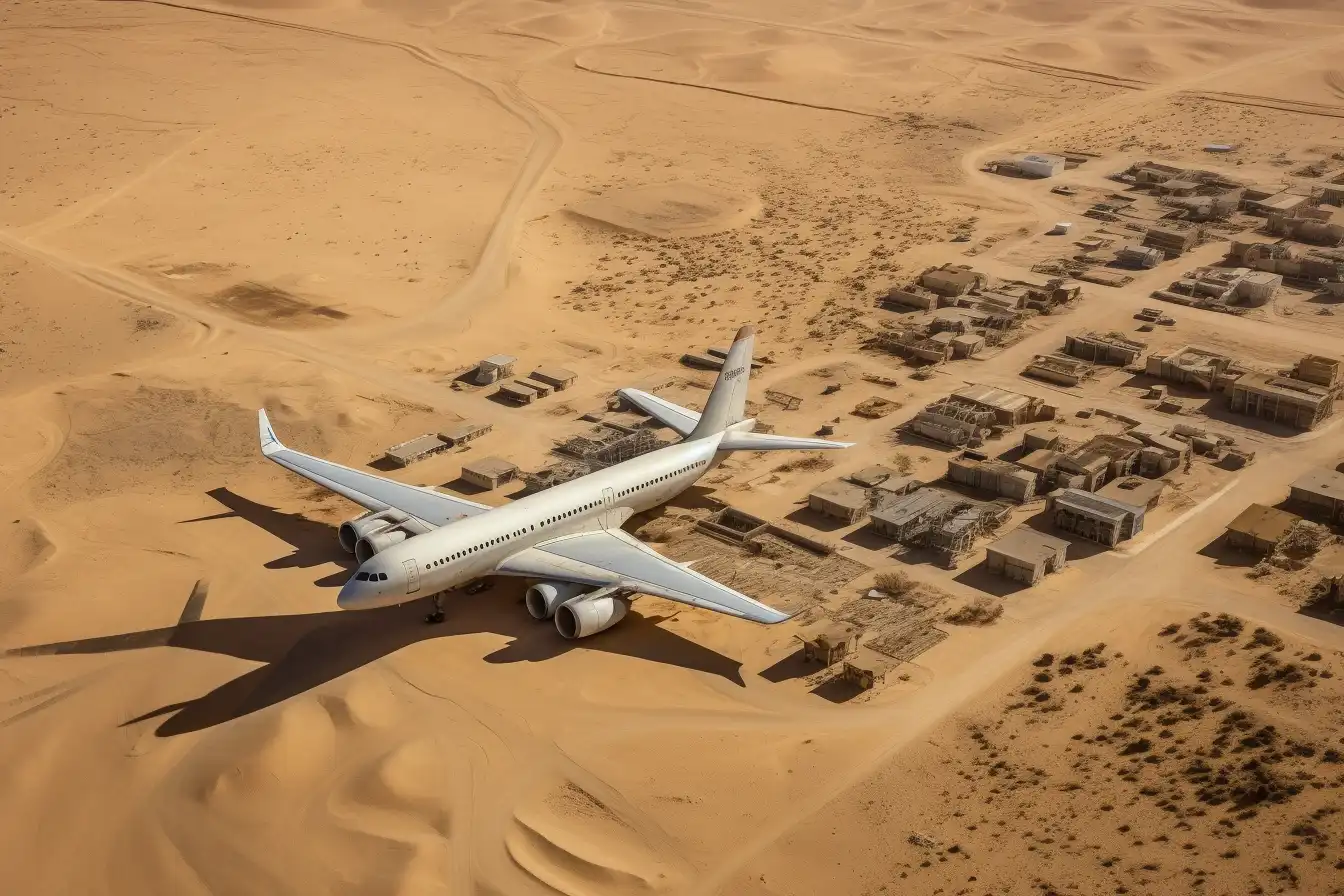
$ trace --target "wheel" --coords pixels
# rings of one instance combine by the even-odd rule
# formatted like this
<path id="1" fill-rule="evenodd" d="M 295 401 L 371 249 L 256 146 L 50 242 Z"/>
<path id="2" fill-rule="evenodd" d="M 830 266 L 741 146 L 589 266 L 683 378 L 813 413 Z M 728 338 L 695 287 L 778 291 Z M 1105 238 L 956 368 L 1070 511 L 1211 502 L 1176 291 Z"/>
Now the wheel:
<path id="1" fill-rule="evenodd" d="M 431 625 L 444 623 L 445 615 L 442 610 L 435 610 L 426 615 L 425 619 L 425 623 Z"/>

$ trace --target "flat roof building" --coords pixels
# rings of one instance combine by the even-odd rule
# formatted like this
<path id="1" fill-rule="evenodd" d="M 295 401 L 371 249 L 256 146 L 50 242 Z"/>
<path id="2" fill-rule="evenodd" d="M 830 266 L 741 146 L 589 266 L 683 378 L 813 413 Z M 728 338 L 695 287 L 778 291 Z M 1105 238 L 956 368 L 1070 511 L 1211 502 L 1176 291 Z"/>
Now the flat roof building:
<path id="1" fill-rule="evenodd" d="M 1110 481 L 1096 491 L 1097 495 L 1126 503 L 1151 509 L 1155 507 L 1167 485 L 1166 480 L 1147 478 L 1140 476 L 1124 476 Z"/>
<path id="2" fill-rule="evenodd" d="M 1038 583 L 1046 574 L 1060 570 L 1065 566 L 1068 546 L 1068 541 L 1025 527 L 1018 527 L 987 547 L 986 564 L 989 571 L 1000 574 L 1007 578 L 1030 585 Z"/>
<path id="3" fill-rule="evenodd" d="M 1301 518 L 1295 514 L 1272 507 L 1253 503 L 1246 507 L 1226 528 L 1226 540 L 1229 547 L 1264 554 L 1272 552 L 1277 544 Z"/>
<path id="4" fill-rule="evenodd" d="M 970 385 L 957 390 L 952 394 L 951 399 L 959 403 L 966 404 L 992 412 L 998 423 L 1013 425 L 1029 422 L 1037 418 L 1044 405 L 1043 399 L 985 385 Z"/>
<path id="5" fill-rule="evenodd" d="M 1238 378 L 1233 384 L 1229 399 L 1231 410 L 1305 431 L 1313 429 L 1333 413 L 1334 396 L 1329 388 L 1293 378 L 1279 377 L 1256 373 L 1248 373 Z"/>
<path id="6" fill-rule="evenodd" d="M 476 378 L 477 384 L 486 385 L 493 384 L 499 380 L 513 375 L 513 368 L 517 360 L 516 357 L 500 354 L 487 357 L 478 363 Z"/>
<path id="7" fill-rule="evenodd" d="M 825 666 L 830 666 L 853 654 L 858 649 L 859 631 L 856 626 L 831 620 L 825 620 L 796 635 L 802 646 L 803 658 L 805 662 L 818 662 Z"/>
<path id="8" fill-rule="evenodd" d="M 425 434 L 390 448 L 385 452 L 385 461 L 398 467 L 404 467 L 414 462 L 447 449 L 451 446 L 435 434 Z"/>
<path id="9" fill-rule="evenodd" d="M 533 389 L 517 381 L 500 382 L 497 394 L 503 398 L 517 404 L 530 404 L 538 397 L 538 393 Z"/>
<path id="10" fill-rule="evenodd" d="M 499 457 L 487 457 L 463 465 L 461 472 L 461 479 L 477 487 L 491 490 L 517 478 L 519 471 L 518 466 Z"/>
<path id="11" fill-rule="evenodd" d="M 578 376 L 574 372 L 564 368 L 558 367 L 543 366 L 536 369 L 532 372 L 530 379 L 546 384 L 556 391 L 562 391 L 570 387 L 575 381 Z"/>
<path id="12" fill-rule="evenodd" d="M 1145 508 L 1118 501 L 1075 488 L 1066 488 L 1051 495 L 1047 505 L 1053 522 L 1057 528 L 1110 547 L 1138 534 L 1143 528 Z"/>
<path id="13" fill-rule="evenodd" d="M 808 495 L 808 505 L 810 509 L 821 514 L 850 523 L 856 522 L 862 517 L 868 506 L 867 492 L 862 488 L 842 480 L 838 479 L 820 485 Z"/>
<path id="14" fill-rule="evenodd" d="M 1290 501 L 1302 509 L 1305 515 L 1326 519 L 1333 523 L 1344 522 L 1344 474 L 1332 469 L 1323 467 L 1308 471 L 1290 486 Z"/>
<path id="15" fill-rule="evenodd" d="M 439 437 L 451 447 L 456 447 L 470 442 L 492 431 L 494 424 L 488 423 L 466 422 L 440 432 Z"/>

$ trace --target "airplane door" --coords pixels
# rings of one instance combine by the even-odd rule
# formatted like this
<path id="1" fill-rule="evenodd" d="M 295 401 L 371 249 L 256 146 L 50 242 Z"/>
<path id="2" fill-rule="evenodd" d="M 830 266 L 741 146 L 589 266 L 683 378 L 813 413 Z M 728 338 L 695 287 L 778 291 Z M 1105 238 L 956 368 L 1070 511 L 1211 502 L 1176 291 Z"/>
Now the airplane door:
<path id="1" fill-rule="evenodd" d="M 411 559 L 403 561 L 403 566 L 406 574 L 407 588 L 406 593 L 410 594 L 417 593 L 420 587 L 418 571 L 418 565 L 416 560 Z"/>
<path id="2" fill-rule="evenodd" d="M 603 488 L 602 493 L 603 512 L 600 517 L 602 528 L 610 528 L 610 523 L 613 517 L 613 513 L 615 505 L 615 495 L 613 489 L 609 488 Z"/>

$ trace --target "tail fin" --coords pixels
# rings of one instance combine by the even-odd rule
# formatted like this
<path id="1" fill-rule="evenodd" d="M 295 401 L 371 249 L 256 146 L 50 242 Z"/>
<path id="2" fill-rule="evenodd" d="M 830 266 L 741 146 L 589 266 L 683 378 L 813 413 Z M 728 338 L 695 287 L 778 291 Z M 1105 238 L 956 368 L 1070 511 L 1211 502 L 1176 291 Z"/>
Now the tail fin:
<path id="1" fill-rule="evenodd" d="M 745 407 L 751 369 L 755 330 L 748 324 L 740 329 L 727 353 L 721 372 L 712 389 L 703 412 L 687 439 L 692 440 L 719 434 L 735 423 L 742 421 L 745 417 Z"/>

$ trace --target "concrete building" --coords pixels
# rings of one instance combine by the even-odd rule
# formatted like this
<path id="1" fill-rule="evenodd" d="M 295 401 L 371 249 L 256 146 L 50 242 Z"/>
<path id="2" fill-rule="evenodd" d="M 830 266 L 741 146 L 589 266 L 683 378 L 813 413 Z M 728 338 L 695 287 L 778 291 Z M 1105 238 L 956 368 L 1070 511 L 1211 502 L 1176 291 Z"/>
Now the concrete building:
<path id="1" fill-rule="evenodd" d="M 989 277 L 966 266 L 955 266 L 946 264 L 940 267 L 929 268 L 921 274 L 920 285 L 941 296 L 955 297 L 965 295 L 976 289 L 980 289 L 989 285 Z"/>
<path id="2" fill-rule="evenodd" d="M 518 385 L 531 390 L 539 397 L 545 397 L 551 394 L 553 390 L 552 386 L 543 382 L 529 378 L 517 378 L 513 382 Z"/>
<path id="3" fill-rule="evenodd" d="M 1034 586 L 1047 574 L 1061 570 L 1066 564 L 1068 541 L 1021 526 L 986 547 L 986 565 L 988 570 L 1015 581 Z"/>
<path id="4" fill-rule="evenodd" d="M 861 689 L 866 690 L 882 686 L 895 671 L 898 665 L 895 661 L 868 648 L 860 648 L 843 662 L 841 675 L 842 679 Z"/>
<path id="5" fill-rule="evenodd" d="M 1340 360 L 1323 356 L 1307 355 L 1294 364 L 1293 378 L 1332 389 L 1341 382 L 1340 373 Z"/>
<path id="6" fill-rule="evenodd" d="M 494 424 L 488 423 L 465 422 L 438 433 L 439 437 L 450 447 L 458 447 L 466 444 L 492 431 Z"/>
<path id="7" fill-rule="evenodd" d="M 1230 245 L 1229 258 L 1249 268 L 1280 274 L 1286 279 L 1316 283 L 1323 281 L 1328 285 L 1344 282 L 1344 257 L 1330 254 L 1332 250 L 1303 251 L 1289 243 L 1245 243 L 1234 241 Z"/>
<path id="8" fill-rule="evenodd" d="M 1289 213 L 1271 213 L 1265 229 L 1271 234 L 1323 246 L 1337 247 L 1344 244 L 1344 209 L 1327 207 L 1311 207 L 1303 205 Z"/>
<path id="9" fill-rule="evenodd" d="M 1202 241 L 1203 231 L 1197 228 L 1152 227 L 1146 231 L 1143 246 L 1161 251 L 1167 259 L 1177 258 L 1198 245 Z"/>
<path id="10" fill-rule="evenodd" d="M 1126 366 L 1135 362 L 1147 348 L 1146 343 L 1130 339 L 1115 333 L 1103 335 L 1095 333 L 1065 335 L 1064 352 L 1071 356 L 1095 363 L 1119 366 Z"/>
<path id="11" fill-rule="evenodd" d="M 868 509 L 868 497 L 865 489 L 839 479 L 818 486 L 808 495 L 808 507 L 815 512 L 849 523 L 857 522 Z"/>
<path id="12" fill-rule="evenodd" d="M 870 516 L 869 526 L 879 533 L 897 542 L 911 541 L 931 526 L 933 522 L 941 519 L 952 511 L 956 505 L 954 498 L 946 492 L 933 488 L 920 488 L 883 507 L 873 510 Z"/>
<path id="13" fill-rule="evenodd" d="M 1159 478 L 1152 479 L 1141 476 L 1123 476 L 1112 480 L 1097 490 L 1096 495 L 1125 503 L 1152 509 L 1156 506 L 1167 485 L 1167 481 Z"/>
<path id="14" fill-rule="evenodd" d="M 1094 437 L 1085 443 L 1060 454 L 1055 460 L 1053 484 L 1060 486 L 1095 491 L 1110 480 L 1133 473 L 1138 468 L 1142 443 L 1128 436 L 1102 434 Z"/>
<path id="15" fill-rule="evenodd" d="M 1344 522 L 1344 474 L 1328 468 L 1318 468 L 1303 475 L 1291 485 L 1289 499 L 1291 503 L 1301 509 L 1306 516 L 1327 520 L 1332 523 Z"/>
<path id="16" fill-rule="evenodd" d="M 1111 547 L 1138 534 L 1143 528 L 1145 508 L 1118 501 L 1074 488 L 1065 488 L 1051 495 L 1048 501 L 1048 511 L 1056 528 Z"/>
<path id="17" fill-rule="evenodd" d="M 1300 207 L 1309 203 L 1311 197 L 1290 192 L 1283 191 L 1261 199 L 1244 198 L 1242 205 L 1244 210 L 1249 213 L 1268 216 L 1276 213 L 1283 214 L 1291 213 Z"/>
<path id="18" fill-rule="evenodd" d="M 1225 540 L 1230 547 L 1260 554 L 1270 554 L 1277 544 L 1301 518 L 1295 514 L 1272 507 L 1253 503 L 1248 506 L 1226 528 Z"/>
<path id="19" fill-rule="evenodd" d="M 487 457 L 462 465 L 461 478 L 470 484 L 480 488 L 491 490 L 518 477 L 519 467 L 499 457 Z"/>
<path id="20" fill-rule="evenodd" d="M 1033 177 L 1042 178 L 1052 177 L 1064 171 L 1067 165 L 1067 159 L 1059 155 L 1034 153 L 1025 155 L 1011 162 L 1022 174 Z"/>
<path id="21" fill-rule="evenodd" d="M 858 470 L 848 476 L 849 481 L 863 488 L 872 488 L 898 475 L 896 470 L 882 465 L 875 465 Z"/>
<path id="22" fill-rule="evenodd" d="M 497 354 L 486 358 L 479 362 L 476 374 L 476 383 L 483 385 L 488 385 L 513 375 L 513 371 L 517 358 L 507 355 Z"/>
<path id="23" fill-rule="evenodd" d="M 830 666 L 850 656 L 858 649 L 859 631 L 855 626 L 830 620 L 825 620 L 807 629 L 795 636 L 801 643 L 804 662 L 817 662 L 824 666 Z"/>
<path id="24" fill-rule="evenodd" d="M 532 403 L 538 396 L 537 391 L 516 381 L 500 382 L 497 394 L 502 398 L 516 404 L 524 405 Z"/>
<path id="25" fill-rule="evenodd" d="M 1022 370 L 1022 375 L 1069 387 L 1076 386 L 1095 372 L 1093 366 L 1090 362 L 1059 353 L 1053 353 L 1048 355 L 1036 355 L 1031 362 Z"/>
<path id="26" fill-rule="evenodd" d="M 1196 346 L 1187 345 L 1173 351 L 1156 352 L 1147 356 L 1145 369 L 1147 374 L 1176 384 L 1193 386 L 1212 392 L 1218 384 L 1219 378 L 1232 368 L 1235 362 L 1230 358 Z"/>
<path id="27" fill-rule="evenodd" d="M 951 339 L 952 358 L 969 358 L 979 354 L 985 344 L 985 337 L 975 334 L 961 334 Z"/>
<path id="28" fill-rule="evenodd" d="M 1258 373 L 1247 373 L 1232 383 L 1229 399 L 1230 410 L 1305 431 L 1313 429 L 1333 413 L 1334 395 L 1329 388 L 1292 378 L 1271 376 Z"/>
<path id="29" fill-rule="evenodd" d="M 941 298 L 939 294 L 918 284 L 910 284 L 905 286 L 893 288 L 883 297 L 882 302 L 884 306 L 897 306 L 910 309 L 929 311 L 937 309 L 940 305 Z"/>
<path id="30" fill-rule="evenodd" d="M 964 458 L 953 458 L 948 461 L 947 480 L 989 492 L 995 495 L 1008 498 L 1019 503 L 1024 503 L 1035 497 L 1037 481 L 1034 474 L 1008 462 L 991 460 L 982 461 Z"/>
<path id="31" fill-rule="evenodd" d="M 1135 269 L 1152 269 L 1166 259 L 1165 253 L 1158 249 L 1140 245 L 1127 245 L 1120 248 L 1116 254 L 1116 262 L 1122 266 Z"/>
<path id="32" fill-rule="evenodd" d="M 1046 490 L 1048 482 L 1052 482 L 1055 469 L 1059 459 L 1063 455 L 1059 451 L 1047 448 L 1041 448 L 1029 452 L 1015 461 L 1015 465 L 1035 478 L 1036 482 L 1036 489 L 1038 493 Z"/>
<path id="33" fill-rule="evenodd" d="M 385 462 L 398 467 L 404 467 L 416 461 L 448 449 L 451 446 L 436 435 L 430 434 L 425 434 L 390 448 L 385 453 Z"/>
<path id="34" fill-rule="evenodd" d="M 950 396 L 951 400 L 957 403 L 987 411 L 993 414 L 997 423 L 1005 425 L 1019 425 L 1041 419 L 1045 411 L 1045 402 L 1040 398 L 985 385 L 970 385 L 957 390 Z"/>
<path id="35" fill-rule="evenodd" d="M 538 368 L 532 372 L 530 379 L 547 385 L 556 391 L 562 391 L 573 385 L 577 378 L 577 374 L 566 368 L 547 366 Z"/>
<path id="36" fill-rule="evenodd" d="M 926 406 L 907 425 L 910 431 L 934 441 L 955 447 L 980 444 L 984 432 L 997 423 L 993 411 L 947 399 Z"/>

